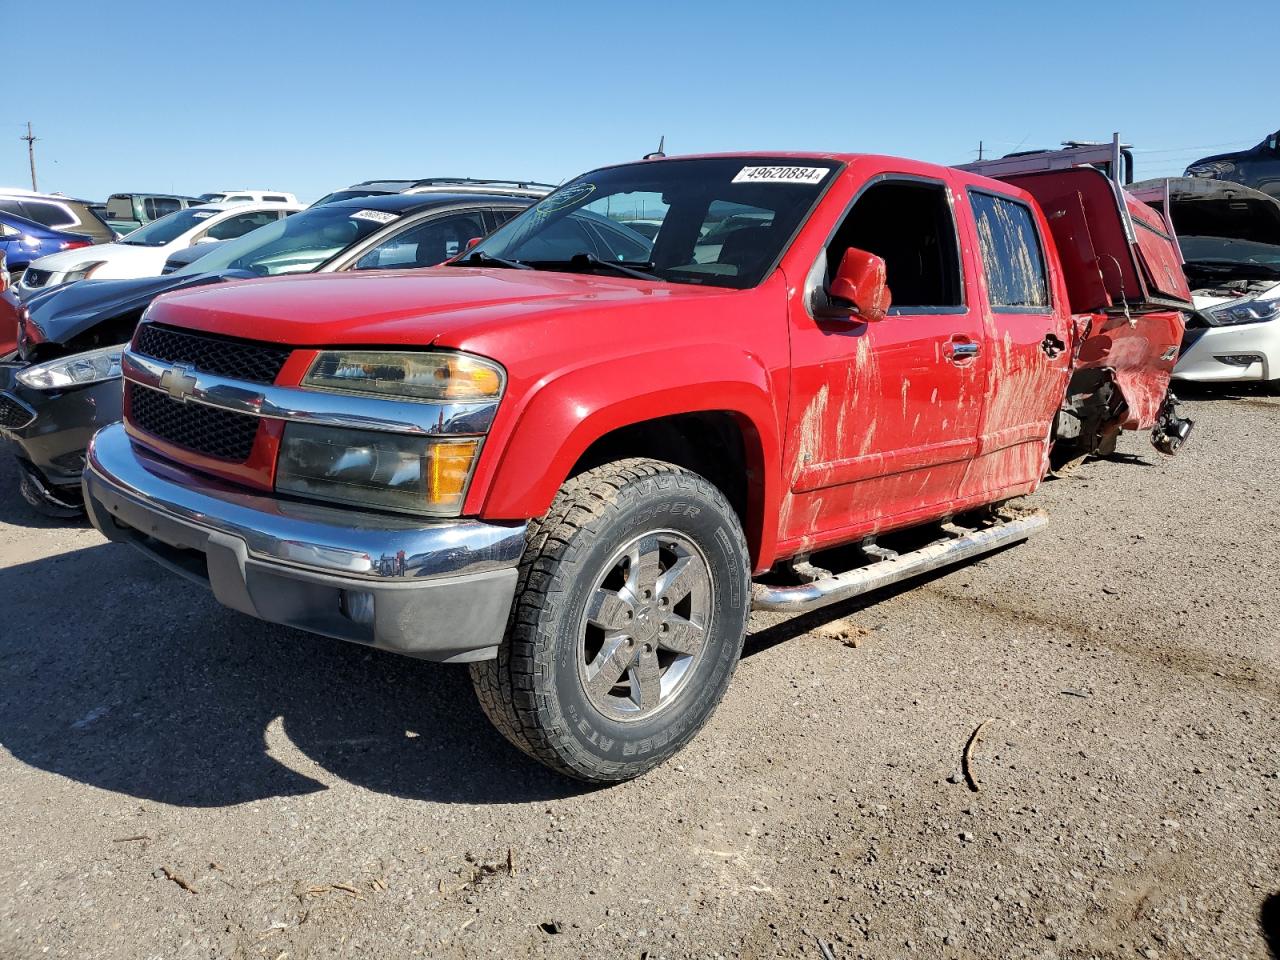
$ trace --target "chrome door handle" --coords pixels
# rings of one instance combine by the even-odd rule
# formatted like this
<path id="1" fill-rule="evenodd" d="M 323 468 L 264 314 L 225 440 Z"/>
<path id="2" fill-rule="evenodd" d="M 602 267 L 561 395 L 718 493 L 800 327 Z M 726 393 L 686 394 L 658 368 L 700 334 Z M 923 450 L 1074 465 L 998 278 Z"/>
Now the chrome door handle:
<path id="1" fill-rule="evenodd" d="M 978 355 L 980 350 L 979 344 L 975 342 L 963 342 L 959 343 L 954 343 L 952 347 L 952 356 L 958 359 L 974 357 Z"/>

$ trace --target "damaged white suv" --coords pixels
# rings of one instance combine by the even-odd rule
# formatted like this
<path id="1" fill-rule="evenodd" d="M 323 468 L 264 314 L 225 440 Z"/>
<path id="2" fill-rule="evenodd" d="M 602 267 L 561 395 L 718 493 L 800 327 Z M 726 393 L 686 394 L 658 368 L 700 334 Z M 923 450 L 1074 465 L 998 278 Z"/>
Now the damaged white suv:
<path id="1" fill-rule="evenodd" d="M 1181 250 L 1196 312 L 1189 319 L 1173 376 L 1181 380 L 1209 382 L 1280 381 L 1280 203 L 1275 198 L 1240 184 L 1197 178 L 1146 181 L 1129 189 L 1155 208 L 1168 207 Z"/>

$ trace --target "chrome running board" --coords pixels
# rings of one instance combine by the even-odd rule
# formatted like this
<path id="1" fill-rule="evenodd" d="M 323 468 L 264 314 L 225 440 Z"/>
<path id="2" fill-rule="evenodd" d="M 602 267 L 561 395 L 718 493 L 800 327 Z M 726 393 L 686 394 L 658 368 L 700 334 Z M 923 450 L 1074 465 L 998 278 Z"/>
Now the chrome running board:
<path id="1" fill-rule="evenodd" d="M 943 527 L 948 537 L 899 556 L 808 583 L 794 586 L 772 586 L 753 583 L 753 610 L 804 613 L 864 594 L 943 567 L 963 562 L 1011 544 L 1025 540 L 1047 526 L 1048 518 L 1042 510 L 1013 519 L 1003 520 L 991 526 L 967 530 L 949 524 Z"/>

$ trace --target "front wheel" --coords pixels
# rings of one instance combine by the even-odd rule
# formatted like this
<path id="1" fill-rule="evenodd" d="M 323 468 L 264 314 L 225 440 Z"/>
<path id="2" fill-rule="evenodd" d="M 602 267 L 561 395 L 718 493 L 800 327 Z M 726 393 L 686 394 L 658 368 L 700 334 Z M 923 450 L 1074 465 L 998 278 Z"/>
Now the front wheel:
<path id="1" fill-rule="evenodd" d="M 519 748 L 561 773 L 586 781 L 607 782 L 633 778 L 679 751 L 706 721 L 724 693 L 740 655 L 750 603 L 750 562 L 738 517 L 718 489 L 697 474 L 657 460 L 630 459 L 605 465 L 568 480 L 545 517 L 531 525 L 510 627 L 495 660 L 472 664 L 471 675 L 482 707 L 498 729 Z"/>

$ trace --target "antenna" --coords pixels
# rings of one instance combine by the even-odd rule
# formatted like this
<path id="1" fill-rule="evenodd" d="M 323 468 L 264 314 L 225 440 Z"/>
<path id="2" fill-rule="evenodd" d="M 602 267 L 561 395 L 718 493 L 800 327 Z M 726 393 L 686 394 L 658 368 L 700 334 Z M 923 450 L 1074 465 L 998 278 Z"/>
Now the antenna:
<path id="1" fill-rule="evenodd" d="M 665 135 L 661 135 L 658 147 L 656 151 L 644 155 L 643 160 L 664 158 L 666 155 L 664 151 L 665 139 Z"/>
<path id="2" fill-rule="evenodd" d="M 28 147 L 30 171 L 31 175 L 32 190 L 38 192 L 34 153 L 34 143 L 39 139 L 33 135 L 31 122 L 27 121 L 27 134 L 20 138 L 27 142 Z"/>

